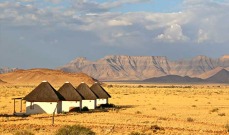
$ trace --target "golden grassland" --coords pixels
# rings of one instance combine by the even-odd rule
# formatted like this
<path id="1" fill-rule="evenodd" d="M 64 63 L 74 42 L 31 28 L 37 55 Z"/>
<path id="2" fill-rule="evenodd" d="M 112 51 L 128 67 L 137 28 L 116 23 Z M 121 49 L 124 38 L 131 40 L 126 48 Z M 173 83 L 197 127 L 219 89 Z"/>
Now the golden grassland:
<path id="1" fill-rule="evenodd" d="M 141 84 L 143 85 L 135 84 L 113 84 L 111 85 L 106 85 L 105 89 L 109 92 L 112 97 L 109 102 L 119 106 L 113 109 L 110 109 L 106 112 L 80 113 L 57 114 L 55 118 L 55 124 L 52 126 L 52 115 L 45 114 L 33 115 L 26 117 L 16 117 L 12 116 L 13 110 L 13 100 L 10 98 L 17 97 L 22 97 L 28 94 L 36 86 L 28 86 L 0 85 L 0 134 L 12 134 L 19 130 L 25 129 L 39 135 L 53 135 L 58 129 L 64 125 L 72 125 L 79 124 L 90 128 L 99 135 L 122 134 L 129 134 L 134 131 L 147 134 L 196 134 L 228 134 L 227 130 L 229 129 L 229 85 L 195 85 L 191 86 L 187 85 L 161 85 Z M 17 111 L 19 111 L 19 100 L 17 103 Z M 23 100 L 23 111 L 25 111 L 25 103 Z"/>

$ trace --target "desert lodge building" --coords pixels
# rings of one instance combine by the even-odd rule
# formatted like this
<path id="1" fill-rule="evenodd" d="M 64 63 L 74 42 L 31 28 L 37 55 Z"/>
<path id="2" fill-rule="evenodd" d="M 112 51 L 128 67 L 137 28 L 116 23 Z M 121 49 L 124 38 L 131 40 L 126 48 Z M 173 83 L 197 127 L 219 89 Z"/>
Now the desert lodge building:
<path id="1" fill-rule="evenodd" d="M 107 92 L 99 83 L 94 83 L 90 88 L 86 83 L 82 82 L 76 89 L 71 83 L 67 82 L 60 87 L 58 91 L 54 89 L 52 85 L 48 82 L 44 81 L 36 87 L 36 88 L 23 98 L 26 102 L 26 114 L 31 114 L 46 113 L 50 114 L 55 113 L 60 113 L 65 112 L 76 111 L 80 110 L 85 107 L 89 109 L 94 109 L 102 104 L 108 104 L 108 99 L 112 97 Z"/>

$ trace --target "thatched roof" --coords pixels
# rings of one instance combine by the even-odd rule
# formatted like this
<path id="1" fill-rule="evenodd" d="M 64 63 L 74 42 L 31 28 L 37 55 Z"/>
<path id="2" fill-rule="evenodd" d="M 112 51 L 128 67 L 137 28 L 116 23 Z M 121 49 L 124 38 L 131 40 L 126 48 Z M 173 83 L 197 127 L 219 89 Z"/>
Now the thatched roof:
<path id="1" fill-rule="evenodd" d="M 32 102 L 55 102 L 59 101 L 64 100 L 64 97 L 52 87 L 50 83 L 46 81 L 44 81 L 40 84 L 32 91 L 26 96 L 25 95 L 24 100 Z"/>
<path id="2" fill-rule="evenodd" d="M 94 94 L 86 83 L 81 83 L 76 89 L 84 98 L 86 100 L 93 100 L 97 99 L 97 96 Z"/>
<path id="3" fill-rule="evenodd" d="M 111 97 L 108 93 L 100 84 L 96 83 L 94 83 L 90 88 L 97 96 L 97 97 L 101 99 L 102 98 L 110 98 Z"/>
<path id="4" fill-rule="evenodd" d="M 57 91 L 65 98 L 66 101 L 78 101 L 83 99 L 83 97 L 79 94 L 78 90 L 77 92 L 76 90 L 71 83 L 67 82 Z"/>

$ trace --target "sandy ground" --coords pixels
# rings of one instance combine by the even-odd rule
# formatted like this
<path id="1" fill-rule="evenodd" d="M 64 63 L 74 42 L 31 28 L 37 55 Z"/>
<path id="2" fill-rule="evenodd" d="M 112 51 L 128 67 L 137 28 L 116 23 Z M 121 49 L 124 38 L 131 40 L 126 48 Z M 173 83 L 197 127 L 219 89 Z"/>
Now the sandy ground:
<path id="1" fill-rule="evenodd" d="M 12 134 L 19 130 L 26 129 L 38 135 L 53 135 L 58 129 L 64 125 L 70 125 L 79 124 L 90 128 L 99 135 L 109 135 L 114 134 L 122 135 L 129 134 L 134 131 L 147 134 L 167 134 L 194 135 L 199 134 L 203 135 L 210 134 L 228 134 L 226 126 L 227 124 L 229 130 L 229 86 L 211 85 L 203 85 L 205 86 L 197 85 L 154 85 L 146 84 L 142 85 L 130 84 L 115 84 L 104 87 L 113 97 L 108 101 L 120 107 L 111 109 L 106 112 L 80 113 L 58 114 L 55 118 L 55 124 L 52 126 L 52 115 L 43 114 L 24 117 L 15 117 L 11 115 L 13 112 L 13 100 L 10 98 L 24 96 L 30 92 L 36 86 L 16 86 L 10 85 L 0 86 L 0 134 Z M 20 104 L 17 102 L 17 111 L 19 111 Z M 23 103 L 23 112 L 25 107 Z"/>

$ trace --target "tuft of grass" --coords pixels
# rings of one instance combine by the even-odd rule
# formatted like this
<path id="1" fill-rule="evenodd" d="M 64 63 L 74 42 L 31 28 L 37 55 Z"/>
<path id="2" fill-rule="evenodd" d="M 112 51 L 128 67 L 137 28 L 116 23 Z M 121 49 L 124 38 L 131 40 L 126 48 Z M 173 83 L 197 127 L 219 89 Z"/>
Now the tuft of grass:
<path id="1" fill-rule="evenodd" d="M 35 134 L 27 130 L 20 130 L 22 131 L 18 131 L 13 135 L 35 135 Z"/>
<path id="2" fill-rule="evenodd" d="M 193 122 L 195 120 L 193 118 L 189 117 L 187 119 L 188 122 Z"/>
<path id="3" fill-rule="evenodd" d="M 192 107 L 198 107 L 196 105 L 192 105 Z"/>
<path id="4" fill-rule="evenodd" d="M 153 106 L 152 110 L 156 110 L 155 106 L 154 108 Z"/>
<path id="5" fill-rule="evenodd" d="M 91 129 L 78 125 L 74 125 L 72 126 L 66 125 L 68 126 L 65 126 L 61 128 L 57 131 L 56 135 L 95 135 L 95 131 L 94 133 Z"/>
<path id="6" fill-rule="evenodd" d="M 219 110 L 219 108 L 213 108 L 213 109 L 209 111 L 211 112 L 218 112 Z"/>
<path id="7" fill-rule="evenodd" d="M 141 114 L 141 112 L 140 111 L 136 111 L 135 114 Z"/>
<path id="8" fill-rule="evenodd" d="M 220 113 L 217 115 L 222 116 L 226 116 L 226 114 L 224 113 Z"/>
<path id="9" fill-rule="evenodd" d="M 228 122 L 225 126 L 227 132 L 229 132 L 229 124 Z"/>
<path id="10" fill-rule="evenodd" d="M 152 130 L 154 131 L 152 132 L 158 132 L 156 131 L 164 130 L 164 128 L 157 125 L 153 125 L 149 128 Z"/>
<path id="11" fill-rule="evenodd" d="M 147 135 L 144 133 L 136 132 L 132 132 L 128 135 Z"/>

